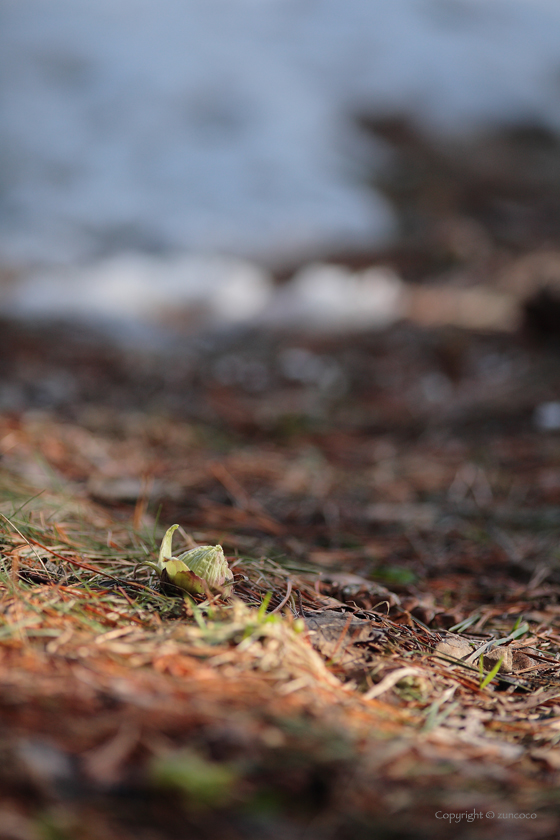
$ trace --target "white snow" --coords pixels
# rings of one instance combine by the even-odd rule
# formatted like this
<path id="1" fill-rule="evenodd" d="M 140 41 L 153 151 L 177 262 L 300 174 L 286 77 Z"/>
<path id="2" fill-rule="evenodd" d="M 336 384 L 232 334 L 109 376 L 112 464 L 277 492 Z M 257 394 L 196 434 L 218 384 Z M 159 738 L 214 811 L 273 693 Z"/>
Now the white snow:
<path id="1" fill-rule="evenodd" d="M 267 306 L 259 316 L 261 322 L 273 326 L 288 326 L 308 332 L 321 331 L 333 332 L 385 327 L 406 313 L 407 296 L 404 284 L 389 268 L 373 267 L 361 272 L 353 272 L 342 266 L 317 263 L 311 263 L 296 273 L 289 283 L 279 289 L 270 299 Z"/>
<path id="2" fill-rule="evenodd" d="M 385 161 L 384 148 L 360 136 L 352 121 L 356 112 L 405 114 L 433 132 L 466 132 L 493 123 L 532 120 L 560 129 L 560 2 L 554 0 L 4 0 L 0 9 L 0 263 L 26 267 L 89 264 L 126 254 L 225 254 L 267 262 L 373 245 L 387 240 L 395 230 L 392 211 L 383 197 L 366 186 L 364 174 Z M 84 282 L 108 263 L 76 272 Z"/>
<path id="3" fill-rule="evenodd" d="M 184 313 L 190 308 L 195 310 L 202 327 L 213 322 L 236 324 L 253 320 L 270 301 L 273 290 L 272 278 L 267 270 L 240 258 L 188 256 L 162 258 L 141 254 L 118 254 L 85 267 L 73 266 L 46 267 L 33 271 L 4 290 L 3 310 L 14 317 L 77 318 L 95 322 L 132 320 L 158 324 Z"/>
<path id="4" fill-rule="evenodd" d="M 405 286 L 391 270 L 381 267 L 355 272 L 340 266 L 316 263 L 304 267 L 284 286 L 275 290 L 270 272 L 252 262 L 238 258 L 216 256 L 188 256 L 160 258 L 136 254 L 121 254 L 97 262 L 84 268 L 73 266 L 41 268 L 32 272 L 4 291 L 3 310 L 10 316 L 21 317 L 78 319 L 98 323 L 112 322 L 116 325 L 129 321 L 157 326 L 180 320 L 191 310 L 194 316 L 190 326 L 260 324 L 269 327 L 287 327 L 306 332 L 355 330 L 387 326 L 405 315 L 407 299 Z"/>

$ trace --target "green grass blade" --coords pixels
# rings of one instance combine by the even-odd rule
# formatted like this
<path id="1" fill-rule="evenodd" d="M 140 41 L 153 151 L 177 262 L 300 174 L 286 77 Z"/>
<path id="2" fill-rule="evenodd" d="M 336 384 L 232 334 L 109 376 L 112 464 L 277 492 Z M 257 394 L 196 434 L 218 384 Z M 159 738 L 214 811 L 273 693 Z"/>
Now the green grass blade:
<path id="1" fill-rule="evenodd" d="M 504 660 L 503 656 L 494 666 L 492 669 L 482 681 L 480 684 L 480 690 L 484 689 L 494 678 L 497 674 Z M 481 673 L 482 671 L 482 666 L 483 658 L 481 655 L 480 659 L 481 665 Z"/>
<path id="2" fill-rule="evenodd" d="M 263 621 L 266 615 L 266 612 L 272 596 L 272 591 L 268 591 L 265 596 L 259 608 L 258 613 L 258 620 Z"/>

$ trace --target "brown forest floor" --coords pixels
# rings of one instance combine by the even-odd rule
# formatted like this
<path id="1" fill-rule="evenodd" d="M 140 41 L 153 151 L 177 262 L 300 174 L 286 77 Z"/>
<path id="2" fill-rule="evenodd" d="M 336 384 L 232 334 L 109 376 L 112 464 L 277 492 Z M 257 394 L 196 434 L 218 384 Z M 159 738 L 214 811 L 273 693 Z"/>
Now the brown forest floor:
<path id="1" fill-rule="evenodd" d="M 0 514 L 0 839 L 9 840 L 167 840 L 193 837 L 211 840 L 360 840 L 364 838 L 557 838 L 560 805 L 560 434 L 538 427 L 538 406 L 560 400 L 554 307 L 542 304 L 531 313 L 533 333 L 487 331 L 403 322 L 385 331 L 337 338 L 251 333 L 209 334 L 142 351 L 124 349 L 85 329 L 4 323 L 0 332 Z M 457 220 L 429 242 L 422 260 L 414 245 L 392 256 L 399 268 L 447 259 L 441 277 L 449 287 L 470 285 L 465 273 L 519 277 L 560 260 L 549 255 L 528 257 L 488 245 L 482 224 Z M 155 557 L 164 528 L 175 521 L 183 527 L 176 544 L 222 544 L 236 577 L 234 599 L 191 602 L 161 587 L 141 562 Z M 465 174 L 447 171 L 427 192 L 446 215 Z M 541 247 L 532 240 L 524 243 L 525 255 Z M 449 276 L 452 249 L 459 269 Z M 416 192 L 416 209 L 427 202 Z"/>
<path id="2" fill-rule="evenodd" d="M 515 836 L 556 837 L 560 740 L 560 437 L 534 427 L 534 407 L 560 396 L 554 352 L 533 346 L 520 337 L 400 325 L 384 333 L 334 340 L 251 335 L 206 340 L 171 360 L 125 353 L 62 330 L 54 334 L 6 324 L 2 332 L 4 398 L 26 400 L 29 408 L 5 410 L 0 420 L 4 519 L 0 649 L 0 714 L 2 737 L 0 836 L 17 838 L 302 837 Z M 196 616 L 184 599 L 161 591 L 139 562 L 155 554 L 163 525 L 177 522 L 199 543 L 222 543 L 236 576 L 235 601 L 202 606 Z M 480 645 L 511 635 L 506 672 L 481 689 Z M 465 654 L 440 644 L 459 635 L 470 641 L 471 665 L 455 662 Z M 271 590 L 270 612 L 292 587 L 289 601 L 271 619 L 257 609 Z M 441 814 L 464 814 L 452 826 Z M 537 815 L 499 820 L 498 813 Z M 484 676 L 495 662 L 484 658 Z"/>

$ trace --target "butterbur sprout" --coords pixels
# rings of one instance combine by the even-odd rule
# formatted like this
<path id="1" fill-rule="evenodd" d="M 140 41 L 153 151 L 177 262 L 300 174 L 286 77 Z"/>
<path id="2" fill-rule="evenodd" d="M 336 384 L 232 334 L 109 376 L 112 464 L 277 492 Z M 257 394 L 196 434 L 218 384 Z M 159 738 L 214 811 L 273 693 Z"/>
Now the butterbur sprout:
<path id="1" fill-rule="evenodd" d="M 163 538 L 160 549 L 158 563 L 152 565 L 159 573 L 162 580 L 166 580 L 182 590 L 191 594 L 205 594 L 208 590 L 222 592 L 227 595 L 231 593 L 233 578 L 233 574 L 230 570 L 221 545 L 209 546 L 198 546 L 183 553 L 175 558 L 172 553 L 172 541 L 174 532 L 179 526 L 175 524 L 168 529 Z"/>

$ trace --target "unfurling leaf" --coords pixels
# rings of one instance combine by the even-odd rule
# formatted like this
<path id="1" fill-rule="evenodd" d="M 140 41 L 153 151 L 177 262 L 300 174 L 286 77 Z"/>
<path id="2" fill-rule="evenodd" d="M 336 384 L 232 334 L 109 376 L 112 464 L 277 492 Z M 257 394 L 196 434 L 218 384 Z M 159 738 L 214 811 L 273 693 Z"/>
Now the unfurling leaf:
<path id="1" fill-rule="evenodd" d="M 163 562 L 172 558 L 172 540 L 174 532 L 178 529 L 179 525 L 174 523 L 166 532 L 162 540 L 159 555 L 159 565 L 161 569 Z"/>
<path id="2" fill-rule="evenodd" d="M 183 553 L 177 557 L 172 556 L 172 540 L 174 532 L 180 526 L 174 525 L 168 529 L 162 541 L 159 556 L 158 568 L 162 577 L 181 589 L 192 594 L 203 594 L 208 590 L 223 590 L 227 595 L 231 591 L 233 575 L 228 565 L 221 546 L 199 546 Z"/>

